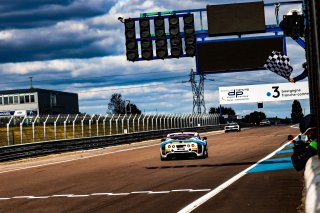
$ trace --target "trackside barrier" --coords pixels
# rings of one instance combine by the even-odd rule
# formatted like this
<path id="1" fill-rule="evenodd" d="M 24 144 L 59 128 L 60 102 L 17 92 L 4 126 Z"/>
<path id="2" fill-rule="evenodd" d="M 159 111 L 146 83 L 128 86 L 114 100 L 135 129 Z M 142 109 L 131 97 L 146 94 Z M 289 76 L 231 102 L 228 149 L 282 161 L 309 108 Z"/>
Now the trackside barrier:
<path id="1" fill-rule="evenodd" d="M 306 200 L 305 209 L 306 213 L 320 213 L 320 162 L 318 156 L 313 156 L 315 157 L 310 158 L 307 163 L 306 165 L 304 174 L 306 191 Z"/>
<path id="2" fill-rule="evenodd" d="M 167 130 L 146 131 L 127 134 L 123 134 L 91 137 L 70 139 L 58 140 L 43 142 L 34 143 L 22 144 L 7 146 L 0 147 L 0 160 L 1 162 L 19 159 L 24 158 L 42 156 L 50 154 L 67 152 L 79 150 L 83 150 L 92 149 L 111 146 L 136 142 L 153 139 L 164 137 L 169 133 L 181 131 L 191 131 L 204 132 L 218 130 L 224 128 L 218 125 L 214 126 L 210 126 L 195 127 L 185 128 L 179 128 Z"/>

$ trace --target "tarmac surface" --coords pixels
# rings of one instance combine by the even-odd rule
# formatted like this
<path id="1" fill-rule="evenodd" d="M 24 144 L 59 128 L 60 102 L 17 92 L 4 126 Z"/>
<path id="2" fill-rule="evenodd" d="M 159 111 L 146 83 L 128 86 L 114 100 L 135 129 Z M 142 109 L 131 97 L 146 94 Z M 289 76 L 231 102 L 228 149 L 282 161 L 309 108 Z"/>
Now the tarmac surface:
<path id="1" fill-rule="evenodd" d="M 201 134 L 208 137 L 209 159 L 177 159 L 169 161 L 160 161 L 159 152 L 160 139 L 102 149 L 63 154 L 0 164 L 0 206 L 1 212 L 179 212 L 224 212 L 297 212 L 301 210 L 303 185 L 303 172 L 298 172 L 293 169 L 290 158 L 292 151 L 292 146 L 286 142 L 288 134 L 298 134 L 298 129 L 287 126 L 273 126 L 247 129 L 240 132 L 225 133 L 221 131 L 211 132 Z"/>

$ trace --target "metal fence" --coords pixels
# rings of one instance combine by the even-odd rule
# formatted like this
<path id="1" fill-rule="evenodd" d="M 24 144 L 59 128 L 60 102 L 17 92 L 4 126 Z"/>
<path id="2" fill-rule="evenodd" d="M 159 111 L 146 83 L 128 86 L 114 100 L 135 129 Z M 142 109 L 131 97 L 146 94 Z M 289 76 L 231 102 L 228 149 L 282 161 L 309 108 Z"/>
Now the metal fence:
<path id="1" fill-rule="evenodd" d="M 189 127 L 216 125 L 219 125 L 219 115 L 215 114 L 131 114 L 123 115 L 109 114 L 105 115 L 73 114 L 61 114 L 59 115 L 46 115 L 30 117 L 31 116 L 19 117 L 14 117 L 0 118 L 0 146 L 8 146 L 16 144 L 68 139 L 90 137 L 123 134 L 155 130 L 173 129 Z"/>

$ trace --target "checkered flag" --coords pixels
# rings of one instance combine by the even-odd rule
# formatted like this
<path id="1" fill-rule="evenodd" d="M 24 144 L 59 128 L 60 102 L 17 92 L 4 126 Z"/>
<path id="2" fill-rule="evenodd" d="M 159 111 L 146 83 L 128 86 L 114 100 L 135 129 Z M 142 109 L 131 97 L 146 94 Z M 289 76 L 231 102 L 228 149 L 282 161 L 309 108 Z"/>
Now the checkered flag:
<path id="1" fill-rule="evenodd" d="M 287 79 L 289 79 L 290 76 L 293 70 L 292 66 L 290 65 L 290 61 L 288 57 L 280 52 L 276 51 L 273 51 L 271 55 L 268 58 L 265 64 L 264 65 L 265 68 Z"/>

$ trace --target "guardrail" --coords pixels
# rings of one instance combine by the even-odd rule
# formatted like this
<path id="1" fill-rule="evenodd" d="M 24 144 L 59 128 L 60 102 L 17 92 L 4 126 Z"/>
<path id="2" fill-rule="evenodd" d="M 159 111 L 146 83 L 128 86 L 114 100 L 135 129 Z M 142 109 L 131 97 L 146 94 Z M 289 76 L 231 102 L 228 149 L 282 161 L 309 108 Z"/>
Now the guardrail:
<path id="1" fill-rule="evenodd" d="M 304 176 L 305 180 L 306 196 L 306 203 L 305 212 L 310 213 L 319 213 L 320 211 L 320 162 L 318 156 L 313 156 L 315 157 L 310 158 L 307 163 L 305 169 Z"/>
<path id="2" fill-rule="evenodd" d="M 222 129 L 222 127 L 218 125 L 214 126 L 206 126 L 196 127 L 182 128 L 140 132 L 128 134 L 101 136 L 81 138 L 50 141 L 24 144 L 15 145 L 0 147 L 0 162 L 9 161 L 24 158 L 42 156 L 50 154 L 67 152 L 79 150 L 93 149 L 98 148 L 130 143 L 146 140 L 160 138 L 165 136 L 169 133 L 177 131 L 193 131 L 202 132 Z"/>

